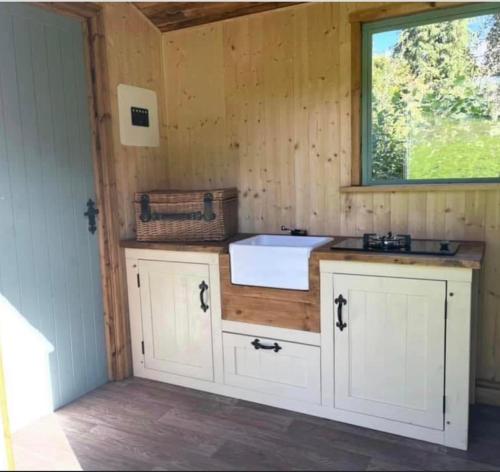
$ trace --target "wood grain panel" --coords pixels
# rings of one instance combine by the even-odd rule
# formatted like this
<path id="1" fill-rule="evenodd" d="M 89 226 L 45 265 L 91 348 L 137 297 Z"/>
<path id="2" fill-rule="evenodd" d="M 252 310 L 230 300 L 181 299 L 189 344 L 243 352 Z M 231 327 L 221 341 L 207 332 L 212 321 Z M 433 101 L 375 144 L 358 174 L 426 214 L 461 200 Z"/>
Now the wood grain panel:
<path id="1" fill-rule="evenodd" d="M 219 257 L 219 263 L 221 278 L 222 314 L 223 319 L 227 320 L 267 325 L 277 327 L 315 332 L 320 332 L 319 285 L 319 263 L 317 258 L 311 258 L 310 265 L 310 291 L 287 290 L 237 285 L 231 284 L 230 267 L 230 256 L 222 253 Z"/>
<path id="2" fill-rule="evenodd" d="M 64 2 L 31 2 L 39 7 L 77 18 L 91 18 L 98 14 L 102 6 L 101 4 L 94 2 Z"/>
<path id="3" fill-rule="evenodd" d="M 356 11 L 351 14 L 349 18 L 350 22 L 367 22 L 408 15 L 428 11 L 433 9 L 448 8 L 464 5 L 464 2 L 409 2 L 378 4 L 369 3 L 367 2 L 364 7 L 358 6 Z M 372 6 L 367 9 L 366 5 Z"/>
<path id="4" fill-rule="evenodd" d="M 167 181 L 167 162 L 165 156 L 163 138 L 159 148 L 122 147 L 119 138 L 117 96 L 117 84 L 122 83 L 148 88 L 157 92 L 159 103 L 163 102 L 163 90 L 160 48 L 161 44 L 160 32 L 131 5 L 122 3 L 112 4 L 103 4 L 98 15 L 92 17 L 88 25 L 91 36 L 89 56 L 96 108 L 95 112 L 96 154 L 95 165 L 101 180 L 98 186 L 102 203 L 100 216 L 107 222 L 102 228 L 101 253 L 107 254 L 109 258 L 101 261 L 106 308 L 105 315 L 110 377 L 116 380 L 126 378 L 131 372 L 130 340 L 123 254 L 119 246 L 120 239 L 133 236 L 135 224 L 132 201 L 135 191 L 165 186 Z M 160 126 L 163 124 L 160 107 Z M 75 7 L 76 13 L 83 15 L 79 10 Z"/>
<path id="5" fill-rule="evenodd" d="M 359 21 L 366 17 L 355 14 L 378 7 L 391 8 L 387 3 L 323 3 L 305 5 L 164 34 L 162 38 L 165 69 L 167 132 L 170 185 L 182 188 L 205 185 L 221 179 L 240 188 L 240 229 L 251 232 L 277 232 L 282 223 L 306 228 L 312 233 L 359 235 L 366 231 L 410 231 L 417 236 L 487 241 L 486 259 L 481 281 L 480 351 L 478 357 L 478 377 L 500 386 L 500 189 L 491 187 L 476 187 L 411 189 L 384 191 L 351 188 L 349 193 L 340 193 L 342 188 L 352 184 L 351 173 L 358 174 L 359 170 L 351 167 L 352 145 L 359 146 L 351 131 L 351 65 L 353 45 L 350 18 Z M 193 180 L 190 169 L 203 168 L 203 174 Z M 213 112 L 218 124 L 205 120 Z M 210 61 L 194 59 L 202 59 L 209 51 Z M 204 109 L 203 103 L 211 107 L 211 111 Z M 214 132 L 206 133 L 204 125 Z M 409 12 L 400 8 L 399 14 Z"/>
<path id="6" fill-rule="evenodd" d="M 237 17 L 271 10 L 297 4 L 299 2 L 172 2 L 139 2 L 135 3 L 136 7 L 161 31 L 165 32 Z"/>
<path id="7" fill-rule="evenodd" d="M 166 187 L 168 174 L 162 118 L 160 112 L 160 125 L 161 145 L 156 148 L 133 147 L 121 145 L 119 136 L 117 94 L 117 86 L 121 83 L 154 90 L 157 94 L 159 104 L 164 103 L 162 76 L 161 35 L 132 5 L 107 3 L 103 9 L 102 14 L 104 24 L 106 56 L 107 57 L 110 107 L 109 111 L 112 128 L 114 156 L 117 181 L 118 212 L 121 224 L 120 233 L 121 238 L 134 236 L 135 218 L 132 204 L 134 192 L 148 189 Z"/>

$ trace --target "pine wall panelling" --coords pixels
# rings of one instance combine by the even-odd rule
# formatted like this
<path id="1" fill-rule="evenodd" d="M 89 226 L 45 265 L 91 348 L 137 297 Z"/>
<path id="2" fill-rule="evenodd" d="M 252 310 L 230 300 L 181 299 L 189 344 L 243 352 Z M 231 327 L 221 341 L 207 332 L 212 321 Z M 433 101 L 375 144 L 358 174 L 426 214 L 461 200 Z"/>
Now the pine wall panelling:
<path id="1" fill-rule="evenodd" d="M 166 187 L 168 174 L 165 143 L 161 115 L 160 116 L 160 147 L 153 148 L 126 146 L 120 145 L 117 96 L 117 85 L 121 83 L 154 90 L 157 94 L 159 107 L 165 101 L 163 91 L 161 48 L 161 34 L 132 4 L 114 3 L 107 3 L 103 10 L 103 17 L 106 40 L 106 50 L 108 66 L 108 78 L 111 102 L 111 116 L 115 165 L 117 173 L 117 188 L 122 238 L 133 237 L 135 226 L 134 208 L 132 204 L 134 192 L 148 189 Z"/>
<path id="2" fill-rule="evenodd" d="M 124 146 L 120 145 L 117 94 L 117 85 L 121 83 L 151 89 L 157 92 L 159 105 L 164 102 L 162 73 L 161 66 L 161 34 L 132 4 L 120 3 L 107 3 L 94 21 L 95 35 L 93 43 L 98 55 L 104 58 L 99 61 L 100 67 L 96 70 L 97 78 L 97 100 L 101 106 L 97 119 L 101 133 L 101 145 L 107 156 L 106 170 L 107 182 L 114 200 L 111 210 L 117 213 L 118 223 L 109 236 L 115 248 L 119 239 L 134 237 L 135 224 L 133 198 L 136 191 L 167 186 L 168 172 L 163 128 L 160 128 L 160 148 L 151 148 Z M 132 374 L 128 314 L 127 294 L 123 251 L 119 248 L 120 254 L 111 261 L 111 278 L 108 282 L 115 286 L 115 296 L 112 302 L 115 314 L 106 318 L 110 361 L 110 370 L 115 381 L 122 379 Z M 161 106 L 160 111 L 160 126 L 162 126 Z"/>
<path id="3" fill-rule="evenodd" d="M 277 232 L 282 224 L 306 228 L 312 233 L 358 235 L 368 231 L 409 232 L 418 237 L 482 240 L 487 242 L 487 252 L 481 280 L 481 314 L 479 322 L 478 384 L 500 389 L 500 190 L 405 192 L 341 192 L 341 187 L 351 185 L 351 33 L 349 14 L 382 4 L 351 3 L 317 3 L 307 4 L 162 34 L 163 84 L 166 90 L 162 113 L 166 127 L 166 151 L 163 155 L 168 161 L 169 186 L 185 189 L 234 185 L 240 189 L 240 231 Z"/>

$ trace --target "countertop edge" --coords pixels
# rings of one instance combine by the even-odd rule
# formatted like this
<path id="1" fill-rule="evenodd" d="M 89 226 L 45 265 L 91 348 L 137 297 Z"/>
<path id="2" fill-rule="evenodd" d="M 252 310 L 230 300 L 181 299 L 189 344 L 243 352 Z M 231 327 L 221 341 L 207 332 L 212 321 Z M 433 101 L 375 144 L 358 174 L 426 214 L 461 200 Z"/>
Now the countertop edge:
<path id="1" fill-rule="evenodd" d="M 458 241 L 462 246 L 461 251 L 467 250 L 454 256 L 434 256 L 402 254 L 368 253 L 338 250 L 332 251 L 329 243 L 314 249 L 310 256 L 320 260 L 336 260 L 375 263 L 390 263 L 406 265 L 415 265 L 451 267 L 477 270 L 481 269 L 485 251 L 485 243 L 481 241 Z M 229 243 L 253 236 L 256 234 L 239 234 L 224 241 L 204 242 L 143 242 L 132 239 L 120 240 L 120 246 L 125 249 L 146 249 L 175 251 L 198 252 L 221 254 L 228 254 Z M 346 236 L 334 236 L 333 237 L 337 242 L 348 237 Z"/>

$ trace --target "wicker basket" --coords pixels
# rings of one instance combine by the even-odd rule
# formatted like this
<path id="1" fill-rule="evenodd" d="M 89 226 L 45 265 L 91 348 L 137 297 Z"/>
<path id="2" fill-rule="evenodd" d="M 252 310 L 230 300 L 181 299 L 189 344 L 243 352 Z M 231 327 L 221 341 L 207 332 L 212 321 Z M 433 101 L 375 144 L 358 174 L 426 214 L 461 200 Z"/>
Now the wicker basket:
<path id="1" fill-rule="evenodd" d="M 135 207 L 137 227 L 137 241 L 220 241 L 237 234 L 238 215 L 237 188 L 231 188 L 225 189 L 193 191 L 165 190 L 167 191 L 157 190 L 148 192 L 136 193 L 135 198 Z"/>

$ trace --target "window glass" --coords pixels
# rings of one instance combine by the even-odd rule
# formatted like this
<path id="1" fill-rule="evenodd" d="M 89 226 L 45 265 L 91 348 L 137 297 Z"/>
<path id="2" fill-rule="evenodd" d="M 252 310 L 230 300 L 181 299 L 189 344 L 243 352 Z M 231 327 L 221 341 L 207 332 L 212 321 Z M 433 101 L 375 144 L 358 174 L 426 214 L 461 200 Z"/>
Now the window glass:
<path id="1" fill-rule="evenodd" d="M 401 24 L 368 24 L 364 30 L 363 84 L 363 171 L 365 184 L 441 181 L 494 181 L 500 179 L 500 10 L 448 18 L 407 20 Z"/>

